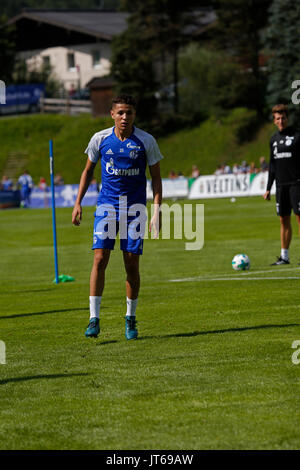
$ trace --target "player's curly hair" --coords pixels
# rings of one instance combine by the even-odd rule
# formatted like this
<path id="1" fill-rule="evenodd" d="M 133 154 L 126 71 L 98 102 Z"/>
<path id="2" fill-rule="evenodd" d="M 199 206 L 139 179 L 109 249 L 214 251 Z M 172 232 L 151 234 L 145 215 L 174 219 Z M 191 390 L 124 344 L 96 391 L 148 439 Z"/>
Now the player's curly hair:
<path id="1" fill-rule="evenodd" d="M 274 106 L 273 105 L 272 112 L 273 117 L 275 113 L 284 114 L 288 117 L 288 106 L 284 104 L 278 104 Z"/>
<path id="2" fill-rule="evenodd" d="M 121 104 L 125 104 L 133 106 L 134 109 L 136 109 L 136 101 L 132 95 L 125 94 L 121 94 L 117 96 L 112 100 L 112 107 L 114 107 L 114 105 L 121 103 Z"/>

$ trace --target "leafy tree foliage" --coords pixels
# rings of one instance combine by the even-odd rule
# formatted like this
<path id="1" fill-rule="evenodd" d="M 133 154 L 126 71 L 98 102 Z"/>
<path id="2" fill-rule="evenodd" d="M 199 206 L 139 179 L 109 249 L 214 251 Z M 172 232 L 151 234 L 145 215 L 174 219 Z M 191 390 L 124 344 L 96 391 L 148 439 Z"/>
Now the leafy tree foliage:
<path id="1" fill-rule="evenodd" d="M 12 76 L 12 83 L 17 84 L 41 83 L 45 84 L 46 97 L 55 97 L 60 92 L 63 87 L 63 85 L 57 80 L 53 74 L 52 68 L 50 64 L 43 64 L 40 68 L 29 71 L 24 60 L 18 59 L 15 64 Z"/>
<path id="2" fill-rule="evenodd" d="M 267 91 L 267 100 L 270 107 L 278 103 L 282 103 L 291 104 L 291 97 L 294 90 L 291 87 L 293 81 L 300 78 L 300 53 L 299 36 L 300 14 L 300 3 L 289 0 L 274 0 L 270 8 L 268 24 L 265 36 L 265 47 L 267 48 L 270 57 L 268 63 L 269 75 Z M 300 119 L 299 105 L 295 107 L 291 106 L 291 110 L 295 118 Z"/>
<path id="3" fill-rule="evenodd" d="M 243 104 L 255 109 L 261 114 L 264 104 L 265 86 L 266 78 L 260 67 L 260 55 L 263 47 L 262 40 L 262 32 L 266 24 L 268 16 L 267 15 L 271 0 L 215 0 L 213 3 L 217 13 L 218 19 L 214 32 L 215 38 L 215 43 L 220 50 L 225 50 L 241 68 L 239 83 L 240 91 L 244 90 L 244 102 Z"/>
<path id="4" fill-rule="evenodd" d="M 193 0 L 186 0 L 184 4 L 177 0 L 136 0 L 121 0 L 121 6 L 124 11 L 130 12 L 128 23 L 128 30 L 113 43 L 114 55 L 112 71 L 120 86 L 123 87 L 119 80 L 124 81 L 125 76 L 127 80 L 126 87 L 135 90 L 142 99 L 143 89 L 148 96 L 155 91 L 156 85 L 154 77 L 158 77 L 158 61 L 172 61 L 172 81 L 174 88 L 174 110 L 178 112 L 178 56 L 180 48 L 190 40 L 187 28 L 195 23 L 195 16 L 192 11 L 195 7 L 205 3 Z M 132 61 L 137 61 L 138 73 Z M 136 87 L 137 83 L 137 77 L 140 77 L 139 82 L 141 86 Z M 147 77 L 150 82 L 146 85 Z"/>
<path id="5" fill-rule="evenodd" d="M 16 52 L 15 47 L 15 39 L 14 34 L 15 32 L 13 27 L 1 27 L 0 42 L 0 80 L 2 80 L 6 83 L 10 82 L 12 78 L 12 72 L 14 64 Z M 4 15 L 0 17 L 0 27 L 4 25 L 7 21 L 7 17 Z"/>
<path id="6" fill-rule="evenodd" d="M 150 47 L 149 43 L 139 35 L 136 34 L 135 25 L 129 24 L 128 29 L 120 35 L 114 38 L 112 46 L 112 74 L 117 83 L 116 90 L 117 93 L 128 93 L 134 95 L 138 103 L 139 116 L 141 120 L 150 119 L 155 115 L 156 103 L 154 94 L 157 86 L 155 79 L 152 58 L 151 54 L 149 53 Z"/>
<path id="7" fill-rule="evenodd" d="M 207 116 L 211 114 L 221 114 L 223 110 L 229 109 L 240 105 L 241 101 L 237 87 L 240 73 L 238 66 L 219 52 L 199 45 L 194 43 L 189 45 L 179 54 L 179 72 L 181 77 L 184 77 L 180 83 L 179 92 L 180 99 L 179 106 L 180 112 L 186 114 L 191 113 L 196 116 Z"/>

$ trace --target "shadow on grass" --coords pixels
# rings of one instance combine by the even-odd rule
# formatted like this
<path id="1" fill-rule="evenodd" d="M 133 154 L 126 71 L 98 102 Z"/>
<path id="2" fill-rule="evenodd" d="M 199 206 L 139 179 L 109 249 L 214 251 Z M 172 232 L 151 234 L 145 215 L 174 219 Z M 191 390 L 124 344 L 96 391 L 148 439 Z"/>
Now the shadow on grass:
<path id="1" fill-rule="evenodd" d="M 234 332 L 232 333 L 239 332 L 253 330 L 273 328 L 282 328 L 289 327 L 300 326 L 300 324 L 284 324 L 280 325 L 276 324 L 276 325 L 271 324 L 269 325 L 262 325 L 245 327 L 233 328 L 215 330 L 207 331 L 197 331 L 186 333 L 181 333 L 164 335 L 150 336 L 143 336 L 137 339 L 140 340 L 159 338 L 168 338 L 185 337 L 189 337 L 207 335 L 212 334 L 229 333 Z"/>
<path id="2" fill-rule="evenodd" d="M 82 311 L 89 311 L 89 307 L 84 307 L 84 308 L 64 309 L 52 310 L 40 312 L 30 313 L 25 313 L 12 315 L 6 316 L 0 316 L 0 320 L 11 319 L 15 318 L 32 316 L 48 314 L 59 313 L 63 312 Z"/>
<path id="3" fill-rule="evenodd" d="M 48 379 L 65 378 L 77 376 L 83 376 L 90 375 L 87 373 L 76 373 L 72 374 L 60 374 L 42 375 L 30 376 L 20 377 L 10 378 L 2 380 L 0 380 L 0 385 L 4 385 L 4 384 L 17 382 L 33 380 L 40 379 Z"/>
<path id="4" fill-rule="evenodd" d="M 97 346 L 100 346 L 109 344 L 118 343 L 118 341 L 116 340 L 106 340 L 108 341 L 103 341 L 99 343 L 97 343 Z"/>
<path id="5" fill-rule="evenodd" d="M 9 290 L 5 292 L 0 292 L 0 295 L 9 295 L 23 293 L 39 292 L 48 291 L 53 291 L 53 288 L 45 288 L 41 289 L 37 289 L 25 290 L 9 291 Z"/>

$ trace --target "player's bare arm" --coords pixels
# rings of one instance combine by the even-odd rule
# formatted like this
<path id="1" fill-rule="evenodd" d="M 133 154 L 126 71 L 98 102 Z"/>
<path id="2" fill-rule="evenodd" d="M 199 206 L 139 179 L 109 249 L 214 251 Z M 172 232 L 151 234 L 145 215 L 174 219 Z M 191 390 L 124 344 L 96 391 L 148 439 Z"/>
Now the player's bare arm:
<path id="1" fill-rule="evenodd" d="M 72 214 L 72 223 L 77 226 L 79 226 L 82 218 L 82 209 L 81 202 L 90 184 L 93 177 L 94 169 L 97 163 L 91 162 L 88 157 L 86 165 L 82 173 L 80 180 L 79 188 L 77 197 L 74 206 Z"/>
<path id="2" fill-rule="evenodd" d="M 150 173 L 152 181 L 153 197 L 154 208 L 154 212 L 149 225 L 149 231 L 154 230 L 155 237 L 158 237 L 158 234 L 161 228 L 161 213 L 160 208 L 162 200 L 162 184 L 160 170 L 160 162 L 157 162 L 155 165 L 149 166 Z"/>
<path id="3" fill-rule="evenodd" d="M 266 191 L 263 195 L 263 198 L 266 200 L 270 200 L 271 198 L 271 196 L 270 191 Z"/>

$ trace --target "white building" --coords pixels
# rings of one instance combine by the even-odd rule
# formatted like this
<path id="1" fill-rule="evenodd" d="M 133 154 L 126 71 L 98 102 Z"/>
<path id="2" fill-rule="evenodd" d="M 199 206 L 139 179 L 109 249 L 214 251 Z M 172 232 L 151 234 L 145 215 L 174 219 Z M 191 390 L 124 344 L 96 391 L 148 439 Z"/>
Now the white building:
<path id="1" fill-rule="evenodd" d="M 8 23 L 16 26 L 17 47 L 20 57 L 25 59 L 29 69 L 40 68 L 43 62 L 51 65 L 55 78 L 63 84 L 66 90 L 82 88 L 93 78 L 106 76 L 110 71 L 111 41 L 114 36 L 123 32 L 127 26 L 126 20 L 128 13 L 110 12 L 96 10 L 82 11 L 62 10 L 24 10 L 21 14 L 11 19 Z"/>

